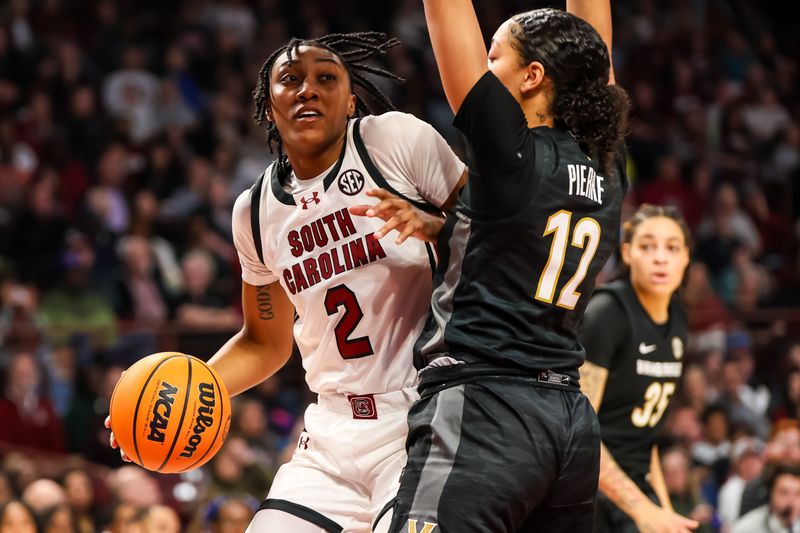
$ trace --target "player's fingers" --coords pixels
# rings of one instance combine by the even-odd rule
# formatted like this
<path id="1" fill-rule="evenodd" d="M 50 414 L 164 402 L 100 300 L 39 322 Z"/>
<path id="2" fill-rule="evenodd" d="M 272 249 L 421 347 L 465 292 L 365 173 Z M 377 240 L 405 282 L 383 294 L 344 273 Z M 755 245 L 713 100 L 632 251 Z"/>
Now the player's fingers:
<path id="1" fill-rule="evenodd" d="M 402 201 L 395 199 L 385 199 L 367 210 L 367 215 L 372 217 L 377 216 L 385 220 L 391 216 L 401 207 Z"/>
<path id="2" fill-rule="evenodd" d="M 349 213 L 358 216 L 367 216 L 367 210 L 373 206 L 363 205 L 356 205 L 348 208 Z"/>
<path id="3" fill-rule="evenodd" d="M 132 462 L 125 452 L 120 447 L 120 456 L 123 461 L 128 462 Z"/>
<path id="4" fill-rule="evenodd" d="M 115 438 L 113 431 L 110 433 L 109 440 L 109 446 L 115 449 L 118 448 L 118 444 Z"/>
<path id="5" fill-rule="evenodd" d="M 375 233 L 375 237 L 379 239 L 386 235 L 390 231 L 398 226 L 402 221 L 400 217 L 394 216 L 385 222 L 387 223 L 382 227 Z"/>
<path id="6" fill-rule="evenodd" d="M 109 415 L 105 418 L 104 423 L 105 427 L 110 429 L 111 427 L 111 422 L 110 415 Z"/>
<path id="7" fill-rule="evenodd" d="M 413 220 L 405 224 L 405 226 L 398 238 L 396 240 L 396 244 L 401 244 L 407 239 L 418 231 L 421 227 L 421 223 L 417 220 Z"/>
<path id="8" fill-rule="evenodd" d="M 685 517 L 681 517 L 681 521 L 682 525 L 690 530 L 692 530 L 696 529 L 700 525 L 698 521 L 688 518 Z"/>

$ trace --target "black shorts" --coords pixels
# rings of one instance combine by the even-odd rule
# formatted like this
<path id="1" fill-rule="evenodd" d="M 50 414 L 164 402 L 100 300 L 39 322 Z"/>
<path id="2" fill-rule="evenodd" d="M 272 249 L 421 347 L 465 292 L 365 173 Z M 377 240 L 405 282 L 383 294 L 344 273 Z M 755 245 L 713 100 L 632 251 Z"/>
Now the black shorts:
<path id="1" fill-rule="evenodd" d="M 597 417 L 587 398 L 575 389 L 546 388 L 535 383 L 535 379 L 503 376 L 482 378 L 423 395 L 409 411 L 408 462 L 403 474 L 391 528 L 391 533 L 502 533 L 547 532 L 592 533 L 598 484 L 600 439 Z"/>

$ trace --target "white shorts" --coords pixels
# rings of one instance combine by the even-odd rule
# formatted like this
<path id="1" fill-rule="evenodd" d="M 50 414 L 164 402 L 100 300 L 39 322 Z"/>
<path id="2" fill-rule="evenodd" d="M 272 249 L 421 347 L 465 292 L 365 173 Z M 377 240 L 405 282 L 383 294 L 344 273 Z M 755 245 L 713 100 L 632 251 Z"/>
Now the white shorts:
<path id="1" fill-rule="evenodd" d="M 276 509 L 290 513 L 318 525 L 323 529 L 348 533 L 370 533 L 373 525 L 390 507 L 397 493 L 401 471 L 406 463 L 407 413 L 412 403 L 419 398 L 415 387 L 398 391 L 376 395 L 355 396 L 333 395 L 320 395 L 317 404 L 310 404 L 305 413 L 305 427 L 291 460 L 279 468 L 266 500 L 260 509 Z"/>

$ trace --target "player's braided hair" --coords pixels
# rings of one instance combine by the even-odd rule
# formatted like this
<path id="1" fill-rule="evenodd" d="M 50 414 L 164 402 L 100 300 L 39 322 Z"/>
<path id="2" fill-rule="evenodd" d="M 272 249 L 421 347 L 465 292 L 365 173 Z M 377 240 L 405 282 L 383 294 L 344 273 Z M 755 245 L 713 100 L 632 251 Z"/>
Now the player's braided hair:
<path id="1" fill-rule="evenodd" d="M 556 126 L 570 131 L 588 150 L 591 157 L 598 158 L 604 172 L 609 172 L 615 150 L 627 129 L 630 102 L 626 92 L 616 85 L 608 85 L 610 66 L 608 49 L 597 32 L 590 24 L 576 16 L 560 10 L 547 8 L 529 11 L 512 17 L 515 23 L 510 26 L 511 43 L 521 56 L 525 65 L 538 60 L 544 67 L 546 75 L 552 80 L 554 89 L 551 111 Z"/>
<path id="2" fill-rule="evenodd" d="M 389 38 L 382 32 L 358 32 L 356 33 L 331 34 L 315 39 L 305 39 L 293 38 L 285 45 L 274 51 L 264 63 L 259 73 L 257 85 L 253 93 L 255 105 L 254 120 L 259 126 L 265 121 L 267 108 L 270 104 L 270 75 L 275 62 L 281 54 L 286 53 L 290 61 L 300 46 L 318 47 L 329 51 L 340 58 L 349 75 L 352 85 L 358 87 L 385 111 L 396 109 L 390 99 L 368 76 L 375 76 L 401 82 L 405 80 L 387 70 L 367 64 L 367 60 L 384 54 L 387 50 L 400 44 L 396 38 Z M 281 137 L 275 122 L 267 122 L 267 139 L 271 152 L 273 148 L 273 143 L 277 145 L 280 165 L 288 165 L 288 161 L 283 153 Z M 356 98 L 356 116 L 373 113 L 373 109 L 361 95 L 354 91 Z"/>

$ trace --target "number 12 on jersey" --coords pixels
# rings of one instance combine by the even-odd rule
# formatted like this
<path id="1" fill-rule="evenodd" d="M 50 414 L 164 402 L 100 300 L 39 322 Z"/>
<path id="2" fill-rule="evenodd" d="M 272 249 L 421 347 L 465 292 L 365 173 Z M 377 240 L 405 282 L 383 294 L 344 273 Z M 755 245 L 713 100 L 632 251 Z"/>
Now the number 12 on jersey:
<path id="1" fill-rule="evenodd" d="M 534 299 L 547 303 L 553 303 L 556 288 L 566 256 L 568 244 L 584 250 L 576 271 L 562 289 L 556 302 L 557 306 L 571 310 L 575 308 L 581 295 L 576 289 L 584 279 L 600 242 L 601 230 L 599 223 L 593 218 L 585 217 L 578 221 L 574 228 L 571 226 L 572 212 L 563 209 L 549 216 L 543 237 L 554 234 L 548 259 L 538 283 Z M 569 238 L 570 230 L 572 234 L 571 243 Z"/>

